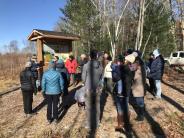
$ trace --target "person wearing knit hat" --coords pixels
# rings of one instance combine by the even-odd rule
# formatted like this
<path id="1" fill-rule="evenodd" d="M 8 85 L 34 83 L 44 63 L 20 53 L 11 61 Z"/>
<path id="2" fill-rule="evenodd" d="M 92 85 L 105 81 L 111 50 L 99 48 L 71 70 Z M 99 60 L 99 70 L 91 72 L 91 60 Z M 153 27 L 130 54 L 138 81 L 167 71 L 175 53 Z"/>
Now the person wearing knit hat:
<path id="1" fill-rule="evenodd" d="M 59 104 L 61 104 L 61 100 L 64 104 L 65 103 L 65 99 L 67 99 L 64 97 L 68 95 L 68 88 L 70 80 L 70 77 L 63 61 L 64 60 L 59 59 L 57 63 L 56 64 L 56 71 L 58 71 L 61 75 L 64 81 L 63 87 L 64 85 L 63 90 L 63 94 L 64 95 L 60 96 L 60 99 L 59 102 L 60 100 Z"/>
<path id="2" fill-rule="evenodd" d="M 117 116 L 118 122 L 118 126 L 114 129 L 117 131 L 121 130 L 125 130 L 127 134 L 131 132 L 130 123 L 130 116 L 128 102 L 129 104 L 129 98 L 131 91 L 133 76 L 133 71 L 130 70 L 130 66 L 135 62 L 135 56 L 132 55 L 132 54 L 125 56 L 125 60 L 124 64 L 121 69 L 121 73 L 122 87 L 123 85 L 122 89 L 123 89 L 121 94 L 120 95 L 119 94 L 117 99 L 119 99 L 117 103 L 118 103 L 119 107 L 117 108 L 118 112 L 118 118 Z M 123 126 L 124 128 L 124 129 L 122 128 Z"/>
<path id="3" fill-rule="evenodd" d="M 52 60 L 50 63 L 49 61 L 49 66 L 48 70 L 43 73 L 42 82 L 42 93 L 45 95 L 47 103 L 47 118 L 49 125 L 54 119 L 54 123 L 57 123 L 58 121 L 58 109 L 59 97 L 61 93 L 62 91 L 63 93 L 63 83 L 64 83 L 63 79 L 61 75 L 58 71 L 55 70 L 55 64 Z"/>
<path id="4" fill-rule="evenodd" d="M 22 93 L 23 99 L 24 112 L 26 115 L 26 117 L 29 117 L 33 115 L 32 105 L 33 97 L 33 93 L 35 93 L 36 95 L 37 90 L 36 86 L 36 82 L 33 74 L 31 70 L 31 62 L 29 61 L 25 63 L 25 68 L 20 74 L 20 81 Z"/>
<path id="5" fill-rule="evenodd" d="M 155 49 L 153 52 L 153 54 L 155 58 L 159 56 L 160 54 L 160 53 L 159 49 Z"/>
<path id="6" fill-rule="evenodd" d="M 148 77 L 153 79 L 156 87 L 156 91 L 155 96 L 156 98 L 161 99 L 161 82 L 164 71 L 164 63 L 165 63 L 163 58 L 159 51 L 159 49 L 156 49 L 153 51 L 154 59 L 151 65 L 150 74 L 148 74 Z"/>
<path id="7" fill-rule="evenodd" d="M 133 63 L 134 63 L 135 59 L 135 56 L 132 54 L 131 54 L 125 57 L 125 64 L 126 62 Z"/>
<path id="8" fill-rule="evenodd" d="M 31 62 L 29 60 L 27 63 L 26 61 L 25 68 L 27 68 L 31 67 Z"/>

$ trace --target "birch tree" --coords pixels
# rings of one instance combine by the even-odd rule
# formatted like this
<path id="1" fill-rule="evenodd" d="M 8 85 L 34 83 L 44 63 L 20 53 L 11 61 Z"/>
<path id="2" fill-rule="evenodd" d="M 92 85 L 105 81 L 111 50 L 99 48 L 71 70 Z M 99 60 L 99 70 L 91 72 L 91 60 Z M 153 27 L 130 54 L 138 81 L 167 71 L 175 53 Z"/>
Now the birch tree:
<path id="1" fill-rule="evenodd" d="M 115 59 L 117 47 L 117 42 L 119 39 L 120 34 L 122 30 L 122 26 L 120 25 L 125 13 L 125 11 L 130 1 L 131 0 L 125 0 L 127 1 L 121 0 L 91 0 L 91 1 L 93 5 L 99 13 L 99 15 L 97 16 L 101 17 L 101 19 L 103 26 L 105 26 L 107 32 L 110 40 L 111 49 L 111 53 L 113 60 Z"/>

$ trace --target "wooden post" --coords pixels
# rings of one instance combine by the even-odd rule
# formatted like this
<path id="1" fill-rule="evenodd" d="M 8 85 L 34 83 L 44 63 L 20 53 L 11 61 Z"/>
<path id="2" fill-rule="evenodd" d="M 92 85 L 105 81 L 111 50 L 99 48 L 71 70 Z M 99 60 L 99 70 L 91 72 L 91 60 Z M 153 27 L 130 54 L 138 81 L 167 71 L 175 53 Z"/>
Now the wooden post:
<path id="1" fill-rule="evenodd" d="M 42 40 L 38 39 L 37 40 L 37 56 L 38 62 L 43 62 L 43 44 Z"/>
<path id="2" fill-rule="evenodd" d="M 43 72 L 44 61 L 43 54 L 43 44 L 42 40 L 38 39 L 37 40 L 37 59 L 40 65 L 39 72 L 39 79 L 41 80 Z"/>

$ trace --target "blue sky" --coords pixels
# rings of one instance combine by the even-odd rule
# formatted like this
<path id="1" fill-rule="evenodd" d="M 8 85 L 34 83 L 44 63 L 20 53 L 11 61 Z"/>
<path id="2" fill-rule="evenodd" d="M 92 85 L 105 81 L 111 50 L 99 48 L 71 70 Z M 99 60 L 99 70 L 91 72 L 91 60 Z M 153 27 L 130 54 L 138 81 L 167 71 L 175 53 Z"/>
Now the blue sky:
<path id="1" fill-rule="evenodd" d="M 3 46 L 7 44 L 12 40 L 17 40 L 19 44 L 19 45 L 22 49 L 23 44 L 23 40 L 26 40 L 29 34 L 31 33 L 32 29 L 41 29 L 52 30 L 56 24 L 59 19 L 60 16 L 62 16 L 61 11 L 60 13 L 59 8 L 64 7 L 65 3 L 66 5 L 66 0 L 0 0 L 0 49 L 3 50 Z"/>

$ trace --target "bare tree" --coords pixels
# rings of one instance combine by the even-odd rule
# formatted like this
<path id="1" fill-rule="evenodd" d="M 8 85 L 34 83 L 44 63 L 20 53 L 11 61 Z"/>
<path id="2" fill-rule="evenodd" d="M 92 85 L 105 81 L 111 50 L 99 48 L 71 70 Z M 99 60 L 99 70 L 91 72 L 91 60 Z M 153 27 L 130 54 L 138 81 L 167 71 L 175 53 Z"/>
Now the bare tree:
<path id="1" fill-rule="evenodd" d="M 23 42 L 24 48 L 22 50 L 23 53 L 30 53 L 31 54 L 36 53 L 36 47 L 35 42 L 31 42 L 31 41 L 24 40 Z"/>
<path id="2" fill-rule="evenodd" d="M 11 53 L 18 53 L 19 52 L 18 43 L 16 40 L 11 40 L 13 41 L 10 41 L 9 45 L 6 46 L 8 51 L 6 52 Z"/>
<path id="3" fill-rule="evenodd" d="M 124 16 L 125 11 L 130 1 L 131 0 L 125 0 L 127 1 L 121 0 L 91 0 L 92 3 L 99 13 L 99 15 L 98 15 L 101 19 L 102 23 L 104 27 L 101 28 L 103 28 L 105 27 L 107 32 L 110 39 L 111 49 L 112 58 L 114 59 L 116 54 L 117 46 L 117 42 L 119 38 L 120 34 L 122 30 L 122 25 L 120 25 L 122 20 Z"/>

